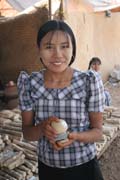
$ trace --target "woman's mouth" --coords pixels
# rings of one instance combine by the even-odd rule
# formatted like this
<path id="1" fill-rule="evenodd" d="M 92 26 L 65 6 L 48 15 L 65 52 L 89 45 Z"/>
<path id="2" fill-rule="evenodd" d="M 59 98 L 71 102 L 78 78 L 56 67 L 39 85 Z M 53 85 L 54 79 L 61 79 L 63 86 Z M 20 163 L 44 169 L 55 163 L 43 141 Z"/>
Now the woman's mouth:
<path id="1" fill-rule="evenodd" d="M 52 64 L 58 66 L 64 63 L 62 62 L 52 62 Z"/>

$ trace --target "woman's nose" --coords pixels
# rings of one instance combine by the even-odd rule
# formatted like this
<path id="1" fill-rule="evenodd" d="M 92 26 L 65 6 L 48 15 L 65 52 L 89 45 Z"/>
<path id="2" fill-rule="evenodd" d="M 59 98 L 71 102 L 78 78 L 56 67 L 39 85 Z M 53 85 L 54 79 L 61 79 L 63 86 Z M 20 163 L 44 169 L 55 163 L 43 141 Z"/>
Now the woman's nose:
<path id="1" fill-rule="evenodd" d="M 58 56 L 56 57 L 61 56 L 61 51 L 60 47 L 55 47 L 54 51 L 54 55 Z"/>

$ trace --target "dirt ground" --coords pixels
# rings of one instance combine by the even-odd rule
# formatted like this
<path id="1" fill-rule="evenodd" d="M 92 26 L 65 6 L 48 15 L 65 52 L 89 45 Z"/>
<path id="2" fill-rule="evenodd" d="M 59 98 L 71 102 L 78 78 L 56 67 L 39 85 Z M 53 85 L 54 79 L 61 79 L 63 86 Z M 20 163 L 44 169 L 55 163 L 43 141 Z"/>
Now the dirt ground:
<path id="1" fill-rule="evenodd" d="M 115 140 L 113 141 L 109 147 L 102 156 L 101 156 L 99 160 L 101 169 L 104 177 L 104 180 L 120 180 L 120 132 L 119 134 Z M 106 85 L 108 86 L 106 86 L 110 93 L 112 98 L 112 105 L 118 108 L 119 113 L 120 115 L 120 85 L 115 86 L 108 84 Z"/>

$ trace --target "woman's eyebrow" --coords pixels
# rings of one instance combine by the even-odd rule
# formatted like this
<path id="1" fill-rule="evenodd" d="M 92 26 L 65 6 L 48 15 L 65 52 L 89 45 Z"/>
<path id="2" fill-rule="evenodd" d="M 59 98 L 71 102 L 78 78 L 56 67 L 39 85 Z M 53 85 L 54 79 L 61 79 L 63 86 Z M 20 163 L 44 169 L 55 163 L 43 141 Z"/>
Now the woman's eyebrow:
<path id="1" fill-rule="evenodd" d="M 66 42 L 62 42 L 61 44 L 69 44 L 69 42 L 67 40 Z"/>
<path id="2" fill-rule="evenodd" d="M 46 46 L 47 45 L 51 45 L 53 43 L 49 42 L 46 42 L 42 45 Z"/>
<path id="3" fill-rule="evenodd" d="M 45 42 L 44 45 L 55 45 L 55 43 L 49 42 Z M 69 42 L 65 41 L 67 42 L 60 42 L 60 44 L 65 45 L 67 44 L 68 46 Z"/>

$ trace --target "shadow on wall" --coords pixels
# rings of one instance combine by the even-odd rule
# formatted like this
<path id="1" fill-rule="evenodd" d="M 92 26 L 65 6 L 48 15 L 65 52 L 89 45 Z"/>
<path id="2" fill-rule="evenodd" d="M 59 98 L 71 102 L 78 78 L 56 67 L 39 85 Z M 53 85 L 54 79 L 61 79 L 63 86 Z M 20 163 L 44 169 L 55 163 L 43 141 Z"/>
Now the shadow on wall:
<path id="1" fill-rule="evenodd" d="M 47 20 L 48 20 L 48 9 L 45 7 L 41 7 L 43 8 L 38 8 L 34 13 L 30 14 L 24 14 L 17 16 L 13 18 L 1 18 L 0 21 L 0 80 L 1 78 L 4 83 L 6 83 L 12 80 L 16 82 L 18 75 L 21 70 L 25 70 L 29 73 L 34 70 L 38 70 L 42 67 L 40 64 L 38 57 L 38 51 L 36 42 L 37 36 L 37 32 L 40 26 Z"/>

